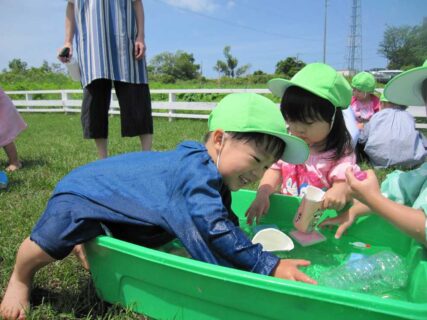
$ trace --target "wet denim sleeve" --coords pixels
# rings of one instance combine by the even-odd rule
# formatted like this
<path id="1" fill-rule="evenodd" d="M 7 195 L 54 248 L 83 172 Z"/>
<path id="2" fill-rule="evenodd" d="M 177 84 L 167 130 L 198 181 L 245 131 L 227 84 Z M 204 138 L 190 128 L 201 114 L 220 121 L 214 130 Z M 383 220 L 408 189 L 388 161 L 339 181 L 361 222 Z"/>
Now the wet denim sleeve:
<path id="1" fill-rule="evenodd" d="M 181 190 L 186 200 L 187 210 L 195 229 L 191 235 L 198 235 L 189 239 L 186 246 L 194 258 L 206 261 L 204 258 L 207 254 L 206 249 L 215 256 L 219 264 L 228 266 L 232 266 L 236 268 L 266 275 L 271 274 L 279 261 L 278 257 L 262 250 L 262 246 L 258 244 L 254 245 L 251 242 L 240 228 L 235 226 L 233 222 L 229 219 L 227 211 L 223 204 L 220 193 L 222 181 L 213 163 L 201 165 L 199 168 L 193 166 L 192 171 L 188 174 L 189 169 L 181 173 L 185 176 L 182 180 Z M 195 243 L 198 236 L 201 238 L 198 244 Z"/>

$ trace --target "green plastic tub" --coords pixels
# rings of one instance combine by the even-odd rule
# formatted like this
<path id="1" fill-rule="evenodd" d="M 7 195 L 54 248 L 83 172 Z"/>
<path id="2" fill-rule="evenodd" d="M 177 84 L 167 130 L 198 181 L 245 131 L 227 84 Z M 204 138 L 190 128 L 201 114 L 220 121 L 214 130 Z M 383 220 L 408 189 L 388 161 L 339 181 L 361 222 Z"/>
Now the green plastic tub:
<path id="1" fill-rule="evenodd" d="M 193 319 L 197 320 L 212 319 L 307 319 L 427 319 L 427 259 L 426 252 L 423 248 L 389 224 L 373 215 L 365 219 L 361 219 L 339 240 L 334 239 L 334 233 L 331 229 L 321 231 L 327 237 L 327 241 L 308 247 L 301 247 L 295 241 L 295 249 L 289 252 L 282 252 L 277 255 L 286 258 L 304 258 L 312 261 L 312 265 L 302 270 L 315 278 L 323 271 L 343 263 L 350 253 L 370 254 L 384 250 L 390 250 L 405 258 L 410 270 L 410 277 L 407 287 L 379 296 L 336 289 L 280 279 L 210 264 L 169 253 L 164 251 L 180 244 L 173 243 L 165 247 L 163 251 L 150 249 L 105 236 L 98 237 L 86 245 L 92 275 L 99 297 L 107 302 L 120 304 L 155 319 Z M 292 228 L 292 220 L 300 199 L 275 194 L 271 199 L 270 213 L 263 219 L 262 224 L 275 224 L 287 234 Z M 251 236 L 253 231 L 245 222 L 244 214 L 256 194 L 251 191 L 243 190 L 233 194 L 233 209 L 240 218 L 243 229 Z M 355 248 L 348 243 L 358 241 L 370 244 L 370 248 Z"/>

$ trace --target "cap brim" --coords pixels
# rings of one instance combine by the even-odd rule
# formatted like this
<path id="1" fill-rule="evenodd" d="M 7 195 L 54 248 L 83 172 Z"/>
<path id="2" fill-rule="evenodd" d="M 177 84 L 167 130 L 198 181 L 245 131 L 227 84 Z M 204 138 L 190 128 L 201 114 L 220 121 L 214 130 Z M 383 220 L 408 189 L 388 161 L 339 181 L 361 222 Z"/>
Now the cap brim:
<path id="1" fill-rule="evenodd" d="M 391 79 L 388 83 L 384 89 L 384 94 L 387 99 L 392 102 L 397 104 L 409 106 L 425 106 L 421 91 L 421 87 L 424 80 L 427 79 L 427 67 L 419 67 L 407 71 L 400 74 Z"/>
<path id="2" fill-rule="evenodd" d="M 304 163 L 308 159 L 309 155 L 309 148 L 305 141 L 295 136 L 289 134 L 279 133 L 278 132 L 265 130 L 266 131 L 258 130 L 256 131 L 259 132 L 275 136 L 282 140 L 286 143 L 285 151 L 281 159 L 286 162 L 293 164 L 299 164 Z"/>
<path id="3" fill-rule="evenodd" d="M 269 81 L 268 81 L 267 85 L 269 89 L 273 94 L 274 95 L 280 98 L 282 98 L 284 93 L 287 89 L 288 88 L 292 86 L 296 86 L 303 89 L 308 91 L 315 95 L 324 99 L 329 100 L 328 97 L 323 96 L 313 90 L 309 86 L 305 86 L 298 84 L 292 82 L 292 81 L 280 78 L 276 78 Z M 334 106 L 337 108 L 345 109 L 349 106 L 348 105 L 345 105 L 341 106 Z"/>

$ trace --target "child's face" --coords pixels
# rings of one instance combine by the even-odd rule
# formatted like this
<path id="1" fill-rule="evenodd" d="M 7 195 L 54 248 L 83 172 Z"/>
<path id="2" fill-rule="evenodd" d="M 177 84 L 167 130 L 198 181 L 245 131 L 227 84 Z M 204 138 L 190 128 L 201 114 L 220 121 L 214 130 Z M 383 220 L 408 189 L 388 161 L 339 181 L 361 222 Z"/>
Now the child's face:
<path id="1" fill-rule="evenodd" d="M 292 121 L 288 120 L 287 122 L 289 131 L 292 134 L 300 138 L 306 142 L 310 146 L 315 145 L 313 144 L 323 143 L 326 139 L 330 131 L 330 126 L 329 122 L 316 120 L 316 121 L 306 123 L 298 121 Z"/>
<path id="2" fill-rule="evenodd" d="M 235 191 L 240 189 L 250 183 L 257 181 L 262 177 L 264 173 L 275 161 L 274 157 L 270 154 L 266 154 L 262 149 L 256 146 L 254 142 L 245 142 L 225 136 L 220 147 L 217 162 L 218 169 L 223 178 L 224 182 L 230 190 Z"/>
<path id="3" fill-rule="evenodd" d="M 361 91 L 355 88 L 353 88 L 353 95 L 355 98 L 356 99 L 360 101 L 366 100 L 369 95 L 368 93 Z"/>

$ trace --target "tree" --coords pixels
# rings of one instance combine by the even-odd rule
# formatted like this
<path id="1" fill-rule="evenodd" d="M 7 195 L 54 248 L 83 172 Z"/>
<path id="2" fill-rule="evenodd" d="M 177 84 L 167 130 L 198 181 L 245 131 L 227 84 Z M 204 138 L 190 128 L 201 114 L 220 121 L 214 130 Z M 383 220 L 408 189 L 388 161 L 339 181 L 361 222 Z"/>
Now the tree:
<path id="1" fill-rule="evenodd" d="M 275 73 L 278 74 L 282 74 L 291 77 L 294 75 L 305 66 L 304 62 L 295 57 L 289 57 L 284 60 L 280 60 L 276 65 Z"/>
<path id="2" fill-rule="evenodd" d="M 19 59 L 14 59 L 10 61 L 8 67 L 9 65 L 10 72 L 15 73 L 24 73 L 27 69 L 27 63 L 22 61 Z"/>
<path id="3" fill-rule="evenodd" d="M 200 77 L 200 65 L 194 63 L 195 60 L 192 54 L 187 53 L 183 51 L 178 51 L 174 54 L 169 52 L 164 52 L 157 55 L 152 58 L 148 67 L 148 70 L 155 75 L 171 77 L 175 79 L 186 80 L 196 79 L 196 78 Z"/>
<path id="4" fill-rule="evenodd" d="M 224 76 L 234 78 L 240 76 L 247 72 L 251 65 L 247 64 L 242 66 L 238 68 L 237 69 L 238 62 L 237 58 L 232 56 L 231 53 L 231 47 L 229 46 L 225 46 L 227 47 L 224 47 L 223 53 L 225 57 L 225 61 L 219 60 L 217 61 L 215 67 L 214 65 L 214 70 L 215 70 L 221 74 L 226 75 Z"/>
<path id="5" fill-rule="evenodd" d="M 424 18 L 423 23 L 419 26 L 406 26 L 398 27 L 388 26 L 385 31 L 383 40 L 379 46 L 378 52 L 386 58 L 388 59 L 388 69 L 406 69 L 421 65 L 427 57 L 426 58 L 427 48 L 427 18 Z"/>

